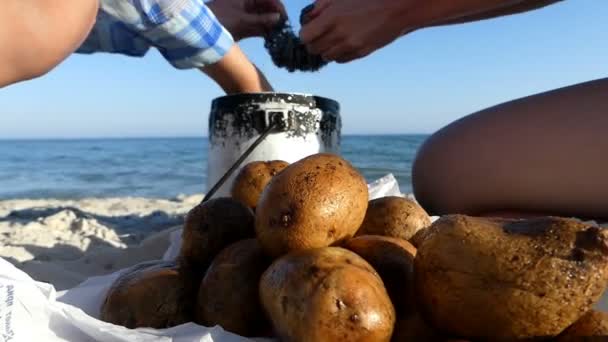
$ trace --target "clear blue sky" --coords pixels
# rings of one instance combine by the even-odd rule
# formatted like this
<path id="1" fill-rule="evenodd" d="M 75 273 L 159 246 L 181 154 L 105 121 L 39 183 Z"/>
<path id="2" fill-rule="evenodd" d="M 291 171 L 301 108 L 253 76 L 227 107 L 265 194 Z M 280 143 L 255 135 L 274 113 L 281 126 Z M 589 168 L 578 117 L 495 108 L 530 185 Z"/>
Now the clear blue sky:
<path id="1" fill-rule="evenodd" d="M 363 60 L 344 65 L 330 65 L 317 74 L 289 73 L 274 67 L 264 49 L 262 39 L 245 40 L 241 44 L 250 57 L 266 74 L 277 90 L 312 93 L 333 98 L 341 102 L 344 133 L 427 133 L 471 112 L 512 99 L 576 83 L 608 76 L 608 0 L 568 0 L 540 11 L 479 23 L 423 30 L 403 38 L 386 48 Z M 89 56 L 73 55 L 59 67 L 42 78 L 0 90 L 0 138 L 166 136 L 206 136 L 208 114 L 211 100 L 222 94 L 218 87 L 198 71 L 180 71 L 173 69 L 156 51 L 152 51 L 143 59 L 104 54 Z M 308 1 L 288 0 L 289 14 L 295 18 Z"/>

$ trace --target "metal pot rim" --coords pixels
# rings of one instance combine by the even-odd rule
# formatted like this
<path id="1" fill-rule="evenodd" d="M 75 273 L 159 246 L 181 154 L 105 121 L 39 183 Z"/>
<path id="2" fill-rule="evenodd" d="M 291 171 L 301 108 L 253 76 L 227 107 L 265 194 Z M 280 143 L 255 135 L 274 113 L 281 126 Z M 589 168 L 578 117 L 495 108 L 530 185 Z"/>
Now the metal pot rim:
<path id="1" fill-rule="evenodd" d="M 261 92 L 257 93 L 238 93 L 226 95 L 215 98 L 212 102 L 212 107 L 219 106 L 234 106 L 241 105 L 248 102 L 267 102 L 283 100 L 289 103 L 295 103 L 317 107 L 333 108 L 338 112 L 340 107 L 337 101 L 326 97 L 303 93 L 273 92 Z"/>

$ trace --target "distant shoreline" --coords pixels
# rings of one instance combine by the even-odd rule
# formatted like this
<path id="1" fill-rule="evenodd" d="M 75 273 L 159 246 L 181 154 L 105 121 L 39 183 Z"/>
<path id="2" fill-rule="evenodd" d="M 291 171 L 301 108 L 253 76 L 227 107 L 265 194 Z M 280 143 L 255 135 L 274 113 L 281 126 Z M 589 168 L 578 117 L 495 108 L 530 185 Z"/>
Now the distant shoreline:
<path id="1" fill-rule="evenodd" d="M 156 140 L 179 139 L 208 139 L 207 135 L 202 135 L 200 136 L 144 136 L 122 137 L 50 137 L 28 138 L 4 138 L 0 137 L 0 143 L 9 142 L 34 142 L 55 141 L 53 142 L 62 141 L 88 141 L 129 140 Z M 432 133 L 354 133 L 352 134 L 343 134 L 342 137 L 376 137 L 399 136 L 407 136 L 418 137 L 430 135 Z"/>

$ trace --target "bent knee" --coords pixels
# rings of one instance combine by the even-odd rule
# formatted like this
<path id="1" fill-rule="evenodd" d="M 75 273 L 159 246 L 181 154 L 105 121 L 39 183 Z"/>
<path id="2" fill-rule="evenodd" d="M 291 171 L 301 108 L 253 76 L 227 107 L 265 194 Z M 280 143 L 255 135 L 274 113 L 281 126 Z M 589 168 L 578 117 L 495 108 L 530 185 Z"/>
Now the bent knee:
<path id="1" fill-rule="evenodd" d="M 43 50 L 47 52 L 48 57 L 46 61 L 36 72 L 37 75 L 43 74 L 51 70 L 64 60 L 80 46 L 88 36 L 96 21 L 99 5 L 97 0 L 70 1 L 69 9 L 60 10 L 53 9 L 52 14 L 57 15 L 59 11 L 64 13 L 62 21 L 54 23 L 54 29 L 51 35 L 54 39 L 46 45 L 44 41 L 40 41 Z"/>
<path id="2" fill-rule="evenodd" d="M 473 117 L 469 116 L 455 122 L 440 130 L 428 138 L 419 150 L 415 159 L 412 170 L 412 182 L 414 194 L 418 202 L 432 215 L 458 214 L 476 214 L 502 205 L 495 201 L 503 199 L 495 193 L 506 191 L 502 187 L 508 186 L 507 181 L 510 168 L 505 161 L 498 158 L 494 143 L 490 141 L 491 137 L 470 121 L 477 121 Z"/>
<path id="3" fill-rule="evenodd" d="M 412 183 L 414 195 L 416 199 L 424 209 L 432 215 L 442 215 L 454 210 L 454 193 L 460 192 L 453 188 L 454 184 L 454 177 L 451 173 L 457 164 L 449 150 L 450 145 L 440 131 L 429 137 L 424 143 L 419 150 L 414 161 L 412 169 Z"/>
<path id="4" fill-rule="evenodd" d="M 86 38 L 95 23 L 99 6 L 97 0 L 74 0 L 62 2 L 61 5 L 38 2 L 31 4 L 32 12 L 38 14 L 20 21 L 20 25 L 14 26 L 15 36 L 25 37 L 19 41 L 13 40 L 9 42 L 13 47 L 11 56 L 5 58 L 10 61 L 12 71 L 5 83 L 10 83 L 28 80 L 44 75 L 53 69 L 79 47 Z M 44 30 L 39 29 L 44 26 Z"/>

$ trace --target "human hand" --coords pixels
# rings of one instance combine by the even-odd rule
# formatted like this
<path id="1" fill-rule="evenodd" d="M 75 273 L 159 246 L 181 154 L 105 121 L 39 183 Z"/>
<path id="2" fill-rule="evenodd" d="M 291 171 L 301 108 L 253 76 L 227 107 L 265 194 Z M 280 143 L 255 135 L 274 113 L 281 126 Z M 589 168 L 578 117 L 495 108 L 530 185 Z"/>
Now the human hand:
<path id="1" fill-rule="evenodd" d="M 307 15 L 309 22 L 303 26 L 299 36 L 307 46 L 310 53 L 321 55 L 326 61 L 335 61 L 339 63 L 345 63 L 368 55 L 374 51 L 385 46 L 404 34 L 408 29 L 404 23 L 403 13 L 412 1 L 399 0 L 317 0 L 314 9 Z"/>
<path id="2" fill-rule="evenodd" d="M 262 36 L 274 27 L 281 19 L 286 17 L 286 12 L 284 7 L 280 0 L 214 0 L 206 4 L 215 15 L 220 22 L 233 36 L 236 41 L 251 37 Z"/>

